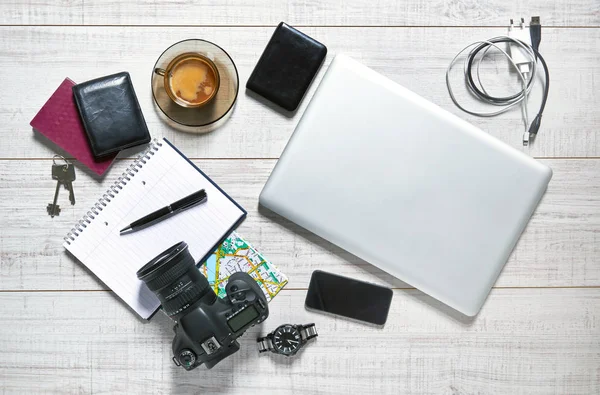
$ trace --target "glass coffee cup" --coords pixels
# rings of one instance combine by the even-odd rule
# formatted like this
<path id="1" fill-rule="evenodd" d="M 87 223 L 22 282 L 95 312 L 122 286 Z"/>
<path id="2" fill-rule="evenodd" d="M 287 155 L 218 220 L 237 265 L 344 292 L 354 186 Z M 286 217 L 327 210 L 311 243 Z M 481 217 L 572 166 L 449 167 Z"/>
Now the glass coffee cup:
<path id="1" fill-rule="evenodd" d="M 212 101 L 218 91 L 220 84 L 220 76 L 217 68 L 213 61 L 204 55 L 193 52 L 186 52 L 177 56 L 167 65 L 166 69 L 157 68 L 153 71 L 164 78 L 164 89 L 171 100 L 178 105 L 185 108 L 198 108 L 204 106 Z"/>

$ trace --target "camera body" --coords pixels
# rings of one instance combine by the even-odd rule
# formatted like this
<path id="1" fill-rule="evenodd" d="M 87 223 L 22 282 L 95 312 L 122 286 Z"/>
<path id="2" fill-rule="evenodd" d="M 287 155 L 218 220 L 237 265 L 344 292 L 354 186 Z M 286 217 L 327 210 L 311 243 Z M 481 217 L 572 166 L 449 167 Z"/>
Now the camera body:
<path id="1" fill-rule="evenodd" d="M 175 336 L 173 343 L 173 361 L 187 370 L 191 370 L 203 363 L 209 370 L 220 361 L 239 350 L 239 344 L 236 340 L 250 327 L 265 320 L 268 316 L 268 307 L 266 298 L 260 288 L 252 277 L 246 273 L 241 272 L 232 274 L 226 286 L 227 299 L 216 298 L 212 304 L 205 303 L 201 300 L 189 309 L 187 313 L 179 319 L 174 328 Z"/>
<path id="2" fill-rule="evenodd" d="M 141 268 L 137 273 L 137 277 L 145 283 L 148 288 L 156 294 L 165 313 L 177 323 L 174 327 L 175 335 L 172 346 L 174 363 L 189 371 L 203 364 L 209 369 L 228 356 L 239 350 L 239 344 L 236 339 L 244 334 L 248 328 L 264 321 L 268 316 L 268 302 L 263 292 L 254 279 L 248 273 L 240 272 L 231 275 L 225 288 L 226 298 L 221 299 L 215 293 L 202 273 L 198 270 L 185 242 L 180 242 L 161 253 Z"/>

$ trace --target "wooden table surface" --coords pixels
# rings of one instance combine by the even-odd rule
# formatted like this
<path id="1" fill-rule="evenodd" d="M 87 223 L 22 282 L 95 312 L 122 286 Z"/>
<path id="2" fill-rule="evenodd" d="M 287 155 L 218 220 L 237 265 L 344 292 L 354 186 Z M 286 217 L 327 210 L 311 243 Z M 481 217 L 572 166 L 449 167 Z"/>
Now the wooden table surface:
<path id="1" fill-rule="evenodd" d="M 600 2 L 596 0 L 467 1 L 459 0 L 355 0 L 320 2 L 315 0 L 259 1 L 107 0 L 0 0 L 0 52 L 2 68 L 0 99 L 0 392 L 23 394 L 60 393 L 139 393 L 408 394 L 600 394 Z M 258 195 L 334 55 L 343 52 L 552 167 L 555 177 L 479 315 L 473 319 L 463 317 L 411 287 L 309 233 L 258 210 Z M 129 71 L 152 136 L 168 138 L 250 212 L 238 231 L 290 276 L 289 286 L 271 303 L 271 313 L 262 334 L 282 323 L 316 322 L 321 336 L 294 359 L 256 353 L 255 341 L 260 329 L 253 329 L 241 338 L 241 350 L 209 371 L 202 367 L 189 373 L 171 363 L 172 322 L 160 313 L 148 323 L 137 319 L 107 288 L 62 249 L 62 237 L 133 159 L 123 156 L 102 180 L 93 178 L 79 168 L 74 187 L 78 204 L 68 205 L 66 192 L 61 193 L 62 214 L 52 220 L 45 212 L 56 186 L 49 176 L 54 147 L 33 132 L 28 122 L 66 76 L 79 82 L 123 70 Z M 549 64 L 552 84 L 540 135 L 530 148 L 521 147 L 522 119 L 518 109 L 493 119 L 477 118 L 460 112 L 451 102 L 444 81 L 445 69 L 455 53 L 470 42 L 504 34 L 509 19 L 541 15 L 543 40 L 540 49 Z M 228 51 L 238 66 L 242 87 L 233 115 L 223 127 L 203 136 L 178 132 L 163 124 L 153 108 L 149 78 L 154 61 L 167 46 L 185 38 L 203 38 L 217 43 Z M 276 25 L 283 19 L 328 46 L 328 57 L 296 115 L 284 116 L 245 93 L 244 85 Z M 303 304 L 310 275 L 318 268 L 394 287 L 394 297 L 388 321 L 383 330 L 305 311 Z M 505 65 L 487 67 L 489 81 L 507 79 Z M 533 94 L 531 109 L 539 105 L 540 85 Z"/>

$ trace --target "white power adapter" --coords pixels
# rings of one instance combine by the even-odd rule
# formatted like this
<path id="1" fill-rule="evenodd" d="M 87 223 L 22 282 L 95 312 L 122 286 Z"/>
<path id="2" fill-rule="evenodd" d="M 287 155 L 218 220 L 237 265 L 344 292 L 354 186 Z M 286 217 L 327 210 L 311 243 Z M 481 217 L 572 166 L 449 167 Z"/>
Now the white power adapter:
<path id="1" fill-rule="evenodd" d="M 525 49 L 514 43 L 509 43 L 509 53 L 521 73 L 525 76 L 529 74 L 532 66 L 531 61 L 531 57 L 526 53 Z M 513 19 L 510 20 L 510 24 L 508 32 L 508 36 L 514 39 L 521 41 L 525 44 L 530 47 L 532 43 L 530 34 L 529 27 L 525 25 L 524 18 L 521 18 L 518 26 L 514 27 Z"/>

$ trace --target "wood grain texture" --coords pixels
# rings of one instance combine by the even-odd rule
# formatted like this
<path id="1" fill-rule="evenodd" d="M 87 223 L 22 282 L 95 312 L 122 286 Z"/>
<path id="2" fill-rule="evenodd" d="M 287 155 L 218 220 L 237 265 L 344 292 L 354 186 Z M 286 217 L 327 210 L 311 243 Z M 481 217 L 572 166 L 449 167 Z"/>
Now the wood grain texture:
<path id="1" fill-rule="evenodd" d="M 514 0 L 510 1 L 494 0 L 483 2 L 472 0 L 435 0 L 379 1 L 359 0 L 337 1 L 297 0 L 260 0 L 249 2 L 241 0 L 220 1 L 216 0 L 185 1 L 177 0 L 133 0 L 125 2 L 117 0 L 97 0 L 93 1 L 75 0 L 1 0 L 2 12 L 0 16 L 0 24 L 17 24 L 38 25 L 43 24 L 114 25 L 275 25 L 283 20 L 292 25 L 313 26 L 469 26 L 505 26 L 510 18 L 528 17 L 539 14 L 546 26 L 600 26 L 600 4 L 594 0 L 576 0 L 565 3 L 559 0 Z"/>
<path id="2" fill-rule="evenodd" d="M 143 112 L 153 137 L 166 136 L 175 144 L 186 149 L 191 158 L 278 158 L 331 60 L 338 53 L 345 53 L 513 146 L 537 157 L 600 157 L 600 91 L 597 83 L 600 79 L 600 51 L 590 51 L 600 40 L 600 29 L 545 29 L 541 50 L 550 66 L 552 83 L 540 134 L 532 147 L 522 148 L 523 123 L 518 109 L 494 118 L 478 118 L 464 114 L 451 103 L 445 84 L 445 71 L 449 62 L 460 48 L 472 41 L 506 33 L 504 28 L 304 28 L 304 32 L 328 45 L 329 53 L 325 63 L 296 114 L 284 115 L 245 93 L 245 84 L 273 30 L 269 27 L 176 28 L 68 27 L 0 27 L 4 38 L 0 43 L 0 51 L 4 67 L 12 71 L 0 93 L 0 120 L 3 126 L 0 130 L 0 158 L 29 158 L 52 157 L 53 145 L 47 145 L 32 132 L 29 122 L 66 75 L 79 82 L 115 72 L 126 70 L 130 72 Z M 239 100 L 231 117 L 224 126 L 208 134 L 198 135 L 175 131 L 160 120 L 152 101 L 149 79 L 155 60 L 166 47 L 173 43 L 191 37 L 200 37 L 216 42 L 229 51 L 238 67 L 241 84 Z M 486 81 L 516 81 L 506 70 L 506 61 L 499 60 L 486 69 Z M 539 104 L 542 87 L 538 85 L 534 91 L 529 106 L 532 118 Z M 462 86 L 459 67 L 455 74 L 456 90 Z M 33 79 L 37 74 L 45 77 Z"/>
<path id="3" fill-rule="evenodd" d="M 474 320 L 465 320 L 453 315 L 417 291 L 395 291 L 388 320 L 383 329 L 306 311 L 303 306 L 305 291 L 284 291 L 270 303 L 270 317 L 261 328 L 252 328 L 240 339 L 241 350 L 209 371 L 201 367 L 189 373 L 171 362 L 172 322 L 161 312 L 149 322 L 140 322 L 110 292 L 44 293 L 0 293 L 0 388 L 7 393 L 107 393 L 264 394 L 268 387 L 275 394 L 474 394 L 592 394 L 600 392 L 600 289 L 580 289 L 494 290 L 480 314 Z M 257 353 L 255 339 L 285 322 L 300 323 L 315 322 L 320 337 L 293 358 Z"/>
<path id="4" fill-rule="evenodd" d="M 46 206 L 53 196 L 55 184 L 50 177 L 50 161 L 37 160 L 33 161 L 3 161 L 0 177 L 0 199 L 5 208 L 0 214 L 2 222 L 1 232 L 0 289 L 5 290 L 70 290 L 103 289 L 102 285 L 62 248 L 62 238 L 73 225 L 86 212 L 131 161 L 117 161 L 109 176 L 100 182 L 91 179 L 80 172 L 74 187 L 77 199 L 76 206 L 69 206 L 66 190 L 61 191 L 59 200 L 62 210 L 61 215 L 52 219 L 46 213 Z M 503 287 L 600 286 L 600 160 L 542 160 L 555 171 L 547 192 L 518 244 L 497 284 Z M 201 160 L 194 162 L 248 211 L 248 217 L 239 229 L 240 233 L 258 248 L 290 277 L 290 288 L 306 288 L 312 271 L 322 269 L 396 287 L 408 286 L 380 270 L 264 209 L 258 209 L 258 196 L 276 160 Z M 180 147 L 185 154 L 187 147 Z"/>
<path id="5" fill-rule="evenodd" d="M 271 392 L 275 394 L 596 394 L 600 393 L 600 114 L 600 50 L 600 2 L 596 0 L 489 0 L 405 0 L 401 1 L 233 0 L 0 0 L 0 55 L 5 72 L 0 97 L 0 349 L 0 394 L 86 393 L 246 394 Z M 475 118 L 460 112 L 450 101 L 444 82 L 445 68 L 457 51 L 470 42 L 504 34 L 508 19 L 540 14 L 544 30 L 540 50 L 549 63 L 552 84 L 539 138 L 526 152 L 554 168 L 554 179 L 478 317 L 468 319 L 387 274 L 269 212 L 258 209 L 258 195 L 334 55 L 342 51 L 520 150 L 522 123 L 519 109 L 492 119 Z M 271 317 L 262 328 L 253 328 L 241 339 L 242 349 L 212 370 L 198 369 L 189 374 L 171 363 L 172 322 L 160 313 L 150 322 L 139 321 L 122 302 L 62 248 L 62 236 L 131 161 L 119 160 L 104 179 L 93 178 L 79 168 L 75 187 L 77 206 L 69 206 L 66 191 L 61 191 L 62 216 L 50 219 L 45 210 L 56 185 L 50 179 L 50 160 L 56 148 L 29 128 L 31 118 L 66 76 L 79 82 L 122 70 L 129 71 L 153 138 L 166 136 L 201 167 L 250 212 L 238 231 L 290 276 L 290 284 L 270 303 Z M 229 52 L 238 66 L 241 86 L 237 107 L 225 126 L 211 133 L 196 136 L 172 130 L 161 121 L 152 104 L 149 79 L 155 59 L 173 42 L 194 37 L 215 41 Z M 277 23 L 284 20 L 328 46 L 328 57 L 296 114 L 283 114 L 244 92 L 245 83 Z M 303 305 L 309 276 L 316 268 L 396 287 L 387 325 L 377 328 L 305 311 Z M 320 336 L 294 359 L 256 353 L 254 339 L 283 323 L 316 323 Z M 507 76 L 505 60 L 485 66 L 485 81 L 504 91 L 514 76 Z M 535 111 L 541 97 L 538 85 L 531 98 L 530 112 Z M 456 70 L 456 88 L 461 85 L 460 70 Z"/>

